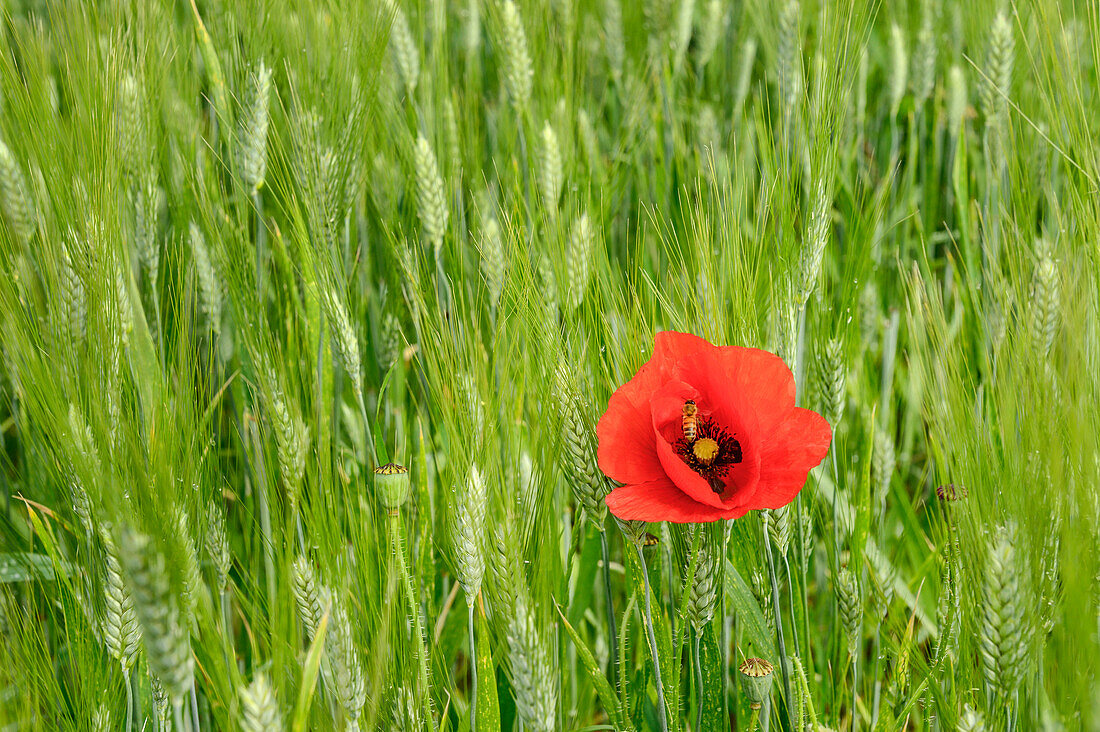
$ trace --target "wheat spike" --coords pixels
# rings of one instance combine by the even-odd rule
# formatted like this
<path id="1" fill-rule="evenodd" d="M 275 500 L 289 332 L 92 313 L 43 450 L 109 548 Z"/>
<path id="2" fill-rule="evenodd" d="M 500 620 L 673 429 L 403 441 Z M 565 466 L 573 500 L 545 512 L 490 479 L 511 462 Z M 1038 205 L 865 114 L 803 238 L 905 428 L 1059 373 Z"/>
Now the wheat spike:
<path id="1" fill-rule="evenodd" d="M 612 79 L 617 83 L 622 79 L 625 55 L 625 46 L 623 32 L 621 0 L 603 0 L 602 7 L 604 49 Z"/>
<path id="2" fill-rule="evenodd" d="M 485 570 L 485 558 L 482 540 L 486 525 L 486 516 L 488 496 L 484 478 L 477 465 L 471 465 L 464 493 L 458 501 L 456 507 L 455 544 L 458 575 L 468 602 L 471 606 L 480 592 Z"/>
<path id="3" fill-rule="evenodd" d="M 989 543 L 987 564 L 982 587 L 981 625 L 979 635 L 979 647 L 984 677 L 988 688 L 1003 698 L 1009 698 L 1019 685 L 1024 675 L 1030 636 L 1027 613 L 1030 603 L 1024 595 L 1025 587 L 1015 555 L 1016 538 L 1014 529 L 1010 524 L 998 528 Z"/>
<path id="4" fill-rule="evenodd" d="M 557 136 L 550 122 L 545 122 L 541 134 L 541 145 L 539 149 L 539 159 L 538 186 L 544 208 L 552 219 L 556 216 L 561 193 L 563 179 L 561 154 Z"/>
<path id="5" fill-rule="evenodd" d="M 755 62 L 758 44 L 755 38 L 750 37 L 745 40 L 741 50 L 741 61 L 739 66 L 734 89 L 734 109 L 740 112 L 743 108 L 750 89 L 753 69 Z"/>
<path id="6" fill-rule="evenodd" d="M 600 169 L 600 148 L 598 134 L 590 116 L 586 110 L 580 108 L 577 112 L 578 135 L 590 175 L 597 175 Z"/>
<path id="7" fill-rule="evenodd" d="M 896 116 L 899 112 L 904 95 L 907 88 L 909 61 L 906 38 L 903 29 L 896 23 L 892 23 L 890 30 L 890 46 L 891 58 L 889 82 L 888 89 L 891 115 Z"/>
<path id="8" fill-rule="evenodd" d="M 109 532 L 104 528 L 101 534 L 105 552 L 104 615 L 101 625 L 105 643 L 109 653 L 119 663 L 126 674 L 132 668 L 139 649 L 141 634 L 137 616 L 134 607 L 134 601 L 124 581 L 117 548 Z"/>
<path id="9" fill-rule="evenodd" d="M 571 234 L 566 262 L 567 276 L 569 285 L 568 298 L 568 308 L 570 312 L 576 310 L 583 302 L 589 283 L 596 242 L 596 235 L 586 212 L 575 223 Z"/>
<path id="10" fill-rule="evenodd" d="M 237 166 L 241 179 L 249 193 L 255 192 L 263 185 L 266 174 L 267 162 L 267 139 L 270 116 L 269 109 L 272 79 L 272 71 L 261 61 L 257 69 L 251 76 L 251 103 L 247 106 L 239 124 L 237 138 Z"/>
<path id="11" fill-rule="evenodd" d="M 844 366 L 843 348 L 837 339 L 829 339 L 818 355 L 816 362 L 816 371 L 817 389 L 823 414 L 834 430 L 842 419 L 846 403 L 846 384 L 847 372 Z"/>
<path id="12" fill-rule="evenodd" d="M 688 617 L 697 633 L 701 633 L 703 628 L 713 619 L 718 597 L 718 559 L 708 542 L 704 541 L 700 546 L 695 575 L 689 598 Z"/>
<path id="13" fill-rule="evenodd" d="M 857 579 L 846 566 L 840 572 L 836 579 L 836 590 L 841 620 L 848 642 L 848 650 L 851 657 L 856 657 L 861 640 L 861 628 L 863 617 L 863 611 L 862 594 Z"/>
<path id="14" fill-rule="evenodd" d="M 386 312 L 383 316 L 381 334 L 379 345 L 379 364 L 383 373 L 389 370 L 398 360 L 401 356 L 403 337 L 401 323 L 397 316 L 391 312 Z"/>
<path id="15" fill-rule="evenodd" d="M 985 722 L 981 712 L 967 704 L 962 714 L 959 718 L 957 726 L 957 732 L 985 732 L 986 728 Z"/>
<path id="16" fill-rule="evenodd" d="M 149 155 L 149 145 L 145 120 L 145 101 L 143 92 L 137 79 L 131 72 L 126 72 L 120 81 L 116 98 L 115 123 L 120 146 L 120 157 L 123 162 L 124 170 L 131 175 L 137 174 L 143 167 L 143 162 Z"/>
<path id="17" fill-rule="evenodd" d="M 875 502 L 881 509 L 885 506 L 885 502 L 896 464 L 896 458 L 894 440 L 891 433 L 883 429 L 877 429 L 874 436 L 872 467 Z"/>
<path id="18" fill-rule="evenodd" d="M 800 17 L 801 9 L 800 0 L 781 0 L 779 7 L 777 54 L 779 89 L 782 111 L 786 116 L 794 113 L 799 95 L 802 90 L 802 61 Z"/>
<path id="19" fill-rule="evenodd" d="M 1015 50 L 1015 38 L 1011 20 L 1003 9 L 996 14 L 989 32 L 989 43 L 986 54 L 984 70 L 979 90 L 979 97 L 982 113 L 990 127 L 999 128 L 1006 119 L 1008 107 L 1007 97 L 1011 89 Z"/>
<path id="20" fill-rule="evenodd" d="M 84 283 L 73 264 L 68 245 L 62 245 L 61 250 L 60 275 L 62 293 L 61 300 L 64 310 L 64 318 L 67 334 L 77 350 L 83 345 L 86 336 L 87 320 L 87 299 Z"/>
<path id="21" fill-rule="evenodd" d="M 119 556 L 134 598 L 134 608 L 139 621 L 150 671 L 160 678 L 169 697 L 174 704 L 180 704 L 191 687 L 193 678 L 193 661 L 191 655 L 189 638 L 180 619 L 180 610 L 170 588 L 163 555 L 152 546 L 149 537 L 131 530 L 123 533 Z"/>
<path id="22" fill-rule="evenodd" d="M 585 516 L 597 530 L 602 531 L 606 510 L 603 500 L 609 489 L 608 483 L 598 468 L 594 436 L 595 430 L 583 417 L 588 411 L 577 382 L 574 365 L 562 360 L 555 373 L 555 386 L 562 417 L 562 434 L 566 449 L 563 455 L 565 465 L 574 496 L 585 512 Z"/>
<path id="23" fill-rule="evenodd" d="M 395 3 L 388 3 L 393 14 L 393 22 L 391 28 L 390 42 L 396 67 L 401 80 L 405 87 L 408 97 L 413 98 L 420 76 L 420 59 L 418 46 L 411 31 L 407 17 L 402 8 Z"/>
<path id="24" fill-rule="evenodd" d="M 801 253 L 801 285 L 799 291 L 799 306 L 803 307 L 814 290 L 821 271 L 823 257 L 828 239 L 831 204 L 824 179 L 818 179 L 815 186 L 814 202 Z"/>
<path id="25" fill-rule="evenodd" d="M 273 386 L 270 411 L 275 432 L 277 453 L 281 474 L 286 485 L 291 506 L 296 507 L 299 494 L 305 473 L 306 459 L 310 444 L 310 431 L 300 415 L 285 399 L 282 393 Z"/>
<path id="26" fill-rule="evenodd" d="M 414 164 L 416 179 L 417 208 L 425 241 L 432 247 L 438 261 L 441 256 L 443 243 L 447 230 L 449 215 L 443 180 L 440 175 L 435 155 L 428 140 L 422 135 L 418 135 L 414 151 Z"/>
<path id="27" fill-rule="evenodd" d="M 255 676 L 251 684 L 247 687 L 240 690 L 242 710 L 241 726 L 245 732 L 282 732 L 283 724 L 277 700 L 265 674 L 259 672 Z"/>
<path id="28" fill-rule="evenodd" d="M 947 83 L 947 110 L 948 128 L 953 139 L 957 139 L 961 132 L 968 105 L 968 95 L 965 74 L 962 68 L 958 65 L 952 65 L 948 72 Z"/>
<path id="29" fill-rule="evenodd" d="M 699 38 L 697 50 L 697 63 L 700 75 L 706 68 L 713 57 L 718 45 L 719 39 L 724 32 L 726 23 L 723 3 L 719 0 L 707 0 L 700 18 L 697 33 Z"/>
<path id="30" fill-rule="evenodd" d="M 461 143 L 462 143 L 456 111 L 452 99 L 449 95 L 444 101 L 443 110 L 444 136 L 446 144 L 446 152 L 450 176 L 461 179 L 462 166 Z"/>
<path id="31" fill-rule="evenodd" d="M 108 732 L 113 729 L 113 724 L 111 714 L 109 709 L 102 700 L 97 707 L 92 717 L 91 724 L 91 729 L 95 732 Z"/>
<path id="32" fill-rule="evenodd" d="M 218 277 L 206 245 L 205 237 L 196 223 L 192 221 L 189 226 L 190 239 L 192 255 L 199 282 L 202 307 L 209 329 L 215 340 L 220 336 L 221 328 L 222 302 L 222 295 Z"/>
<path id="33" fill-rule="evenodd" d="M 791 514 L 789 505 L 774 509 L 766 509 L 762 512 L 768 531 L 769 536 L 780 557 L 786 556 L 789 546 L 791 535 Z"/>
<path id="34" fill-rule="evenodd" d="M 345 371 L 351 382 L 356 398 L 361 400 L 363 396 L 361 362 L 358 341 L 341 298 L 335 291 L 330 291 L 325 296 L 326 313 L 329 319 L 333 333 L 333 337 Z"/>
<path id="35" fill-rule="evenodd" d="M 532 91 L 533 69 L 521 16 L 513 0 L 504 0 L 501 10 L 501 25 L 503 57 L 502 62 L 506 89 L 513 106 L 521 112 L 527 108 Z"/>
<path id="36" fill-rule="evenodd" d="M 481 10 L 479 0 L 468 0 L 465 8 L 462 38 L 463 38 L 463 49 L 468 56 L 474 56 L 481 50 L 482 42 L 482 33 Z"/>
<path id="37" fill-rule="evenodd" d="M 912 60 L 911 81 L 915 102 L 917 108 L 923 107 L 934 91 L 937 50 L 932 3 L 931 0 L 921 0 L 921 22 L 918 33 L 916 47 Z"/>
<path id="38" fill-rule="evenodd" d="M 406 687 L 395 689 L 391 706 L 390 728 L 399 732 L 421 732 L 423 725 L 420 708 L 413 693 Z"/>
<path id="39" fill-rule="evenodd" d="M 193 540 L 190 527 L 190 518 L 186 509 L 180 506 L 175 509 L 176 521 L 176 533 L 174 538 L 177 545 L 175 554 L 182 562 L 184 571 L 183 606 L 187 611 L 189 620 L 193 625 L 201 593 L 208 591 L 203 581 L 197 549 Z"/>
<path id="40" fill-rule="evenodd" d="M 501 231 L 499 224 L 495 218 L 487 218 L 482 226 L 480 267 L 490 298 L 490 304 L 494 307 L 498 306 L 506 279 L 507 265 Z"/>
<path id="41" fill-rule="evenodd" d="M 217 580 L 217 589 L 222 593 L 227 586 L 232 563 L 232 558 L 227 536 L 224 513 L 219 506 L 212 502 L 207 506 L 207 529 L 205 533 L 205 549 L 215 569 Z"/>
<path id="42" fill-rule="evenodd" d="M 17 243 L 24 247 L 28 245 L 37 228 L 37 218 L 28 187 L 23 172 L 11 151 L 4 142 L 0 140 L 0 201 L 5 217 Z"/>
<path id="43" fill-rule="evenodd" d="M 1060 278 L 1056 264 L 1044 246 L 1033 275 L 1029 308 L 1029 321 L 1033 336 L 1041 359 L 1046 359 L 1049 355 L 1057 331 L 1060 302 Z"/>
<path id="44" fill-rule="evenodd" d="M 315 639 L 324 611 L 317 582 L 312 564 L 307 558 L 300 555 L 294 563 L 292 571 L 292 587 L 300 619 L 306 632 L 307 640 L 311 642 Z"/>
<path id="45" fill-rule="evenodd" d="M 672 41 L 673 51 L 673 66 L 674 73 L 679 73 L 687 53 L 692 36 L 695 11 L 695 0 L 681 0 L 678 4 Z"/>
<path id="46" fill-rule="evenodd" d="M 147 167 L 138 182 L 135 193 L 134 204 L 134 235 L 136 247 L 149 280 L 154 290 L 159 275 L 160 249 L 158 238 L 159 226 L 159 191 L 156 171 L 151 167 Z"/>
<path id="47" fill-rule="evenodd" d="M 151 695 L 153 699 L 154 713 L 159 724 L 158 729 L 162 732 L 171 732 L 172 728 L 172 715 L 171 702 L 164 687 L 159 678 L 151 673 L 149 675 Z"/>
<path id="48" fill-rule="evenodd" d="M 537 732 L 550 732 L 557 729 L 557 704 L 556 687 L 548 653 L 543 641 L 538 634 L 536 621 L 527 604 L 524 592 L 518 598 L 519 603 L 509 624 L 507 632 L 508 655 L 516 697 L 517 710 L 526 727 Z"/>
<path id="49" fill-rule="evenodd" d="M 348 729 L 358 729 L 358 719 L 366 700 L 366 690 L 361 663 L 357 651 L 350 621 L 342 603 L 334 600 L 332 604 L 332 620 L 328 634 L 328 642 L 325 649 L 332 668 L 332 677 L 338 699 L 348 724 Z"/>

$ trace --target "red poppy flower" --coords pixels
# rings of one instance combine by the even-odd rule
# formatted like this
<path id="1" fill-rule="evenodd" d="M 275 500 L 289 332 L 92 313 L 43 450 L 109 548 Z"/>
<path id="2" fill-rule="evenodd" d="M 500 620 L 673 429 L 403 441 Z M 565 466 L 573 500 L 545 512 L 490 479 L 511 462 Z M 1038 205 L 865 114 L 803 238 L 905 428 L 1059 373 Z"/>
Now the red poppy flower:
<path id="1" fill-rule="evenodd" d="M 751 510 L 780 507 L 790 502 L 803 487 L 809 471 L 823 460 L 831 442 L 831 427 L 818 413 L 795 406 L 795 383 L 791 371 L 778 356 L 752 347 L 717 347 L 696 336 L 672 331 L 657 333 L 652 357 L 632 378 L 614 393 L 597 426 L 599 467 L 608 476 L 622 485 L 605 496 L 610 511 L 621 519 L 685 523 L 737 518 Z"/>

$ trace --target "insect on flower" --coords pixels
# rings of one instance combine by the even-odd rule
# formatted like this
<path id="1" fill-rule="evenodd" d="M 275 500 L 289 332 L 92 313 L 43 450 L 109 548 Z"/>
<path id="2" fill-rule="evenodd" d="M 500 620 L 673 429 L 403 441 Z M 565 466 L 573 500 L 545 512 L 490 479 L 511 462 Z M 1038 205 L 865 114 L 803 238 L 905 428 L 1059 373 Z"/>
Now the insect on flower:
<path id="1" fill-rule="evenodd" d="M 663 331 L 656 336 L 653 355 L 634 377 L 615 391 L 597 426 L 598 460 L 602 472 L 621 484 L 604 498 L 611 512 L 621 519 L 645 521 L 702 522 L 741 517 L 750 510 L 778 508 L 792 501 L 804 485 L 809 471 L 825 458 L 831 439 L 831 427 L 821 415 L 795 406 L 795 383 L 791 371 L 778 356 L 758 349 L 728 346 L 720 348 L 694 335 Z"/>
<path id="2" fill-rule="evenodd" d="M 695 441 L 697 434 L 697 420 L 698 410 L 697 406 L 693 400 L 686 400 L 682 408 L 682 427 L 684 440 L 690 443 Z"/>

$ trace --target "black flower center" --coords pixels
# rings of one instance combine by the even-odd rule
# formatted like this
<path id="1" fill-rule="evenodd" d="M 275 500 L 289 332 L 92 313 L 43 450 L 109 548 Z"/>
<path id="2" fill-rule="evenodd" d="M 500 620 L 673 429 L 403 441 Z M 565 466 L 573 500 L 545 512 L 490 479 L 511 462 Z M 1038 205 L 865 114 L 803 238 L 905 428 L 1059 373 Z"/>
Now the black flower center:
<path id="1" fill-rule="evenodd" d="M 705 478 L 713 491 L 720 494 L 725 488 L 724 480 L 733 466 L 742 462 L 743 458 L 741 446 L 738 440 L 727 430 L 708 417 L 699 416 L 696 420 L 695 439 L 689 441 L 686 436 L 679 438 L 671 447 L 692 470 Z"/>

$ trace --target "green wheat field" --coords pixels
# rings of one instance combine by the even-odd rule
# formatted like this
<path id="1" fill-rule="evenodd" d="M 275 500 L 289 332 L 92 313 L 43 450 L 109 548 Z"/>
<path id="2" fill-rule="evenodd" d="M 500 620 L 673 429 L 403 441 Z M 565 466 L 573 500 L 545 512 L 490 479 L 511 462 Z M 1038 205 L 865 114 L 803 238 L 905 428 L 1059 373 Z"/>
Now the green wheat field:
<path id="1" fill-rule="evenodd" d="M 687 730 L 1100 730 L 1100 7 L 1088 0 L 370 0 L 358 2 L 299 0 L 6 0 L 0 17 L 0 730 L 418 731 Z M 793 373 L 798 401 L 833 426 L 828 453 L 791 503 L 709 523 L 621 522 L 603 500 L 617 485 L 599 468 L 607 449 L 596 428 L 612 394 L 650 358 L 662 330 L 778 353 Z"/>

